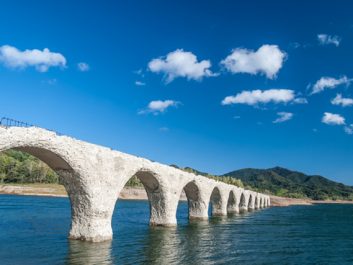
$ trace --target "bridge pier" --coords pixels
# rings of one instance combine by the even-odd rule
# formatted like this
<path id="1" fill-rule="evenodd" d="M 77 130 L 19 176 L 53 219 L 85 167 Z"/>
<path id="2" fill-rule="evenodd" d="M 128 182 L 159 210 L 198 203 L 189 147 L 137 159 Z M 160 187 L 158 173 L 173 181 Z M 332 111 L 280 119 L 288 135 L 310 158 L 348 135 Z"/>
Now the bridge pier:
<path id="1" fill-rule="evenodd" d="M 64 185 L 69 196 L 71 205 L 71 226 L 69 234 L 69 238 L 71 239 L 94 242 L 101 242 L 111 240 L 113 236 L 111 222 L 116 199 L 115 190 L 110 188 L 109 185 L 101 185 L 98 183 L 93 182 L 89 183 L 84 183 L 88 180 L 82 181 L 79 176 L 78 176 L 71 172 L 57 170 L 57 172 L 61 178 Z"/>
<path id="2" fill-rule="evenodd" d="M 229 205 L 227 208 L 227 213 L 233 214 L 241 212 L 240 211 L 238 204 L 233 204 L 235 205 Z"/>
<path id="3" fill-rule="evenodd" d="M 96 242 L 101 242 L 111 240 L 113 236 L 111 225 L 111 218 L 104 218 L 92 216 L 88 216 L 85 212 L 84 214 L 72 216 L 72 220 L 71 227 L 69 234 L 69 238 L 72 239 L 85 241 Z"/>
<path id="4" fill-rule="evenodd" d="M 160 226 L 169 227 L 176 226 L 177 222 L 176 215 L 177 205 L 178 199 L 176 202 L 165 200 L 161 206 L 159 198 L 158 200 L 153 201 L 154 199 L 149 198 L 150 202 L 150 225 L 153 226 Z"/>
<path id="5" fill-rule="evenodd" d="M 196 220 L 207 220 L 208 218 L 208 204 L 206 204 L 203 202 L 194 202 L 190 201 L 188 202 L 189 212 L 189 219 Z"/>

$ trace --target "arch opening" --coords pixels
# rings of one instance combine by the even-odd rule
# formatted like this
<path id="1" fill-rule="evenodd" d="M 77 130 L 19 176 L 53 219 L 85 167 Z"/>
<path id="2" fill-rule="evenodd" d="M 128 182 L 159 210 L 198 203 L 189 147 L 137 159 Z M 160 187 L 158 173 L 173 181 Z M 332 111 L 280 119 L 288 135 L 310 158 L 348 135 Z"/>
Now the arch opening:
<path id="1" fill-rule="evenodd" d="M 131 216 L 139 216 L 139 222 L 148 223 L 151 225 L 164 225 L 166 221 L 165 222 L 166 197 L 160 184 L 159 177 L 154 172 L 147 170 L 140 170 L 131 177 L 126 182 L 123 188 L 119 193 L 119 196 L 115 208 L 113 216 L 113 230 L 115 229 Z M 148 205 L 148 207 L 143 206 Z"/>
<path id="2" fill-rule="evenodd" d="M 1 174 L 0 182 L 11 183 L 47 183 L 63 185 L 68 195 L 70 196 L 70 191 L 77 181 L 74 176 L 77 175 L 73 169 L 66 160 L 65 160 L 59 155 L 49 150 L 42 148 L 25 146 L 27 147 L 17 147 L 6 150 L 0 152 L 2 155 L 0 176 Z M 66 195 L 64 194 L 56 194 L 59 195 Z M 18 177 L 20 173 L 22 176 Z"/>
<path id="3" fill-rule="evenodd" d="M 240 212 L 244 212 L 248 210 L 248 208 L 246 202 L 246 198 L 244 194 L 245 193 L 241 193 L 240 201 L 239 205 L 240 209 Z"/>
<path id="4" fill-rule="evenodd" d="M 259 199 L 257 195 L 255 198 L 255 209 L 258 209 L 259 207 Z"/>
<path id="5" fill-rule="evenodd" d="M 222 199 L 221 193 L 218 187 L 215 187 L 212 192 L 211 194 L 210 201 L 210 208 L 212 216 L 221 216 L 226 214 L 226 208 L 224 212 L 223 205 L 224 203 Z"/>
<path id="6" fill-rule="evenodd" d="M 6 172 L 0 172 L 1 175 L 0 182 L 10 183 L 36 184 L 36 187 L 32 189 L 34 193 L 41 193 L 51 195 L 58 195 L 62 196 L 67 194 L 69 198 L 70 206 L 71 225 L 70 230 L 69 237 L 73 239 L 85 239 L 90 240 L 90 237 L 83 238 L 76 226 L 82 216 L 82 210 L 80 210 L 78 205 L 81 205 L 87 203 L 85 191 L 80 182 L 78 174 L 73 169 L 67 161 L 59 155 L 50 150 L 42 148 L 29 146 L 20 146 L 9 149 L 0 151 L 2 158 L 7 157 L 7 159 L 1 159 L 0 163 L 1 169 Z M 11 170 L 6 169 L 6 161 L 10 161 L 11 165 Z M 38 183 L 45 184 L 51 184 L 48 188 L 48 185 L 38 186 Z M 15 173 L 16 167 L 19 167 L 20 171 L 16 172 Z"/>
<path id="7" fill-rule="evenodd" d="M 227 204 L 227 212 L 231 214 L 238 213 L 239 213 L 239 208 L 238 204 L 234 191 L 230 191 Z"/>
<path id="8" fill-rule="evenodd" d="M 199 188 L 195 183 L 196 182 L 189 182 L 183 189 L 184 191 L 188 201 L 193 203 L 199 201 L 200 197 L 200 193 Z"/>
<path id="9" fill-rule="evenodd" d="M 191 219 L 197 219 L 201 218 L 202 220 L 205 216 L 204 215 L 204 206 L 202 203 L 200 196 L 200 192 L 199 188 L 196 184 L 195 182 L 189 182 L 184 188 L 183 190 L 185 194 L 187 200 L 188 206 L 188 218 Z"/>
<path id="10" fill-rule="evenodd" d="M 207 212 L 207 208 L 201 198 L 200 190 L 198 186 L 194 181 L 189 181 L 183 188 L 179 199 L 177 212 L 177 216 L 178 222 L 184 222 L 185 220 L 202 219 L 207 219 L 208 217 Z M 184 214 L 187 213 L 187 216 Z"/>
<path id="11" fill-rule="evenodd" d="M 62 157 L 55 153 L 46 149 L 35 147 L 31 147 L 26 146 L 22 147 L 17 147 L 12 149 L 15 150 L 29 154 L 37 158 L 42 161 L 55 171 L 68 170 L 72 170 L 72 168 Z"/>
<path id="12" fill-rule="evenodd" d="M 250 194 L 249 197 L 248 206 L 248 210 L 253 210 L 255 208 L 254 205 L 254 199 L 252 194 Z"/>

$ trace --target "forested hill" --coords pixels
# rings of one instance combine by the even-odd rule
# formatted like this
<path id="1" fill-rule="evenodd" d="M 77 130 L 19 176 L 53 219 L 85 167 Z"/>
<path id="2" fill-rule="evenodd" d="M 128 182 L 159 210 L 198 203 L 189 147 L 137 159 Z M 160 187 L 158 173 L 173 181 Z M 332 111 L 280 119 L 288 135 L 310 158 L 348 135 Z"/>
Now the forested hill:
<path id="1" fill-rule="evenodd" d="M 10 150 L 5 152 L 0 153 L 0 183 L 58 183 L 59 181 L 58 177 L 53 170 L 52 170 L 44 163 L 38 159 L 26 153 L 14 150 Z"/>
<path id="2" fill-rule="evenodd" d="M 316 200 L 336 199 L 353 200 L 353 187 L 338 183 L 317 175 L 310 176 L 300 172 L 293 171 L 279 167 L 267 169 L 257 169 L 247 168 L 233 171 L 223 175 L 226 176 L 230 176 L 242 180 L 245 186 L 251 187 L 262 192 L 266 192 L 279 196 L 299 198 L 307 197 Z"/>

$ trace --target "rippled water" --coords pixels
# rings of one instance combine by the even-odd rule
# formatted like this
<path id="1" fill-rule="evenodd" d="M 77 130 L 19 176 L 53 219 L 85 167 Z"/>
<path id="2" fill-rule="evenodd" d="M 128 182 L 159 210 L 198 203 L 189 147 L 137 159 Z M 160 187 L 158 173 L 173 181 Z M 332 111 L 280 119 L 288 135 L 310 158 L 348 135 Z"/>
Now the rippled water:
<path id="1" fill-rule="evenodd" d="M 298 206 L 279 208 L 270 208 L 250 213 L 222 218 L 212 218 L 208 221 L 189 223 L 187 219 L 187 203 L 179 203 L 178 218 L 179 225 L 175 228 L 152 228 L 148 226 L 149 204 L 143 201 L 118 201 L 113 220 L 114 241 L 110 242 L 95 244 L 66 239 L 70 224 L 70 206 L 67 198 L 55 198 L 0 195 L 0 265 L 15 264 L 252 264 L 353 264 L 353 205 L 332 205 Z"/>

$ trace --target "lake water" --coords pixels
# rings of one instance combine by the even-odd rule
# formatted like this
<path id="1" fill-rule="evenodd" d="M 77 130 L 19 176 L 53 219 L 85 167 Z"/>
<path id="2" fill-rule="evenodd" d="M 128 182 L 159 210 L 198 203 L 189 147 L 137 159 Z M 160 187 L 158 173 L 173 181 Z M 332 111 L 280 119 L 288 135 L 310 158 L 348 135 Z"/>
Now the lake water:
<path id="1" fill-rule="evenodd" d="M 113 221 L 114 238 L 112 242 L 93 244 L 67 239 L 70 223 L 70 206 L 68 198 L 55 198 L 22 196 L 0 195 L 0 265 L 33 264 L 197 264 L 319 264 L 353 264 L 353 205 L 323 205 L 311 206 L 273 207 L 250 213 L 222 218 L 212 218 L 208 221 L 203 222 L 189 223 L 187 219 L 187 203 L 180 203 L 177 216 L 179 224 L 176 228 L 152 228 L 148 226 L 149 212 L 148 203 L 143 201 L 118 201 L 114 214 Z"/>

